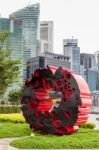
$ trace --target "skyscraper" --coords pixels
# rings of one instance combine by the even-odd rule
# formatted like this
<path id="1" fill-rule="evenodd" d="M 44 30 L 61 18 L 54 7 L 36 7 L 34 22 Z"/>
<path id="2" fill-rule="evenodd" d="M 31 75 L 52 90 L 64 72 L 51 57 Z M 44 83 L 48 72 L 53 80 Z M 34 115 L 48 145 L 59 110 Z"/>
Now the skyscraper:
<path id="1" fill-rule="evenodd" d="M 33 4 L 35 5 L 31 5 L 21 9 L 11 14 L 10 17 L 12 20 L 17 19 L 18 19 L 22 22 L 19 23 L 22 23 L 22 47 L 21 51 L 24 51 L 22 52 L 24 53 L 20 52 L 20 56 L 22 53 L 23 61 L 24 68 L 23 71 L 23 78 L 25 81 L 26 77 L 26 63 L 28 58 L 32 57 L 36 57 L 38 54 L 38 41 L 40 37 L 39 36 L 39 18 L 40 8 L 39 4 Z M 14 27 L 16 26 L 11 25 Z"/>
<path id="2" fill-rule="evenodd" d="M 22 45 L 23 47 L 22 40 L 22 20 L 13 18 L 10 18 L 10 49 L 12 49 L 12 58 L 14 59 L 21 58 L 22 60 L 23 53 L 23 49 Z"/>
<path id="3" fill-rule="evenodd" d="M 70 57 L 71 59 L 71 70 L 72 68 L 75 72 L 80 73 L 80 48 L 78 46 L 78 40 L 76 39 L 64 39 L 63 42 L 63 47 L 64 55 Z"/>
<path id="4" fill-rule="evenodd" d="M 40 24 L 40 51 L 41 53 L 48 52 L 53 52 L 53 21 L 41 21 Z"/>
<path id="5" fill-rule="evenodd" d="M 95 58 L 97 66 L 98 72 L 99 70 L 99 51 L 97 51 L 93 54 L 95 54 Z"/>
<path id="6" fill-rule="evenodd" d="M 91 91 L 96 91 L 97 87 L 97 71 L 93 69 L 89 69 L 87 70 L 87 74 L 88 78 L 87 76 L 87 82 Z"/>
<path id="7" fill-rule="evenodd" d="M 6 30 L 9 30 L 10 28 L 10 22 L 9 18 L 0 18 L 0 32 L 2 32 Z"/>
<path id="8" fill-rule="evenodd" d="M 99 51 L 97 51 L 93 54 L 95 54 L 95 58 L 97 66 L 97 90 L 99 90 Z"/>
<path id="9" fill-rule="evenodd" d="M 82 53 L 80 55 L 80 65 L 83 66 L 84 70 L 83 68 L 84 76 L 84 77 L 88 84 L 91 91 L 93 91 L 97 89 L 97 74 L 98 76 L 97 71 L 97 67 L 95 59 L 95 55 L 94 54 Z"/>
<path id="10" fill-rule="evenodd" d="M 5 31 L 9 31 L 8 30 L 10 31 L 10 19 L 8 18 L 0 18 L 0 31 L 1 33 Z M 10 37 L 9 35 L 5 40 L 2 46 L 2 42 L 0 40 L 0 49 L 1 49 L 3 45 L 4 50 L 5 48 L 9 48 L 10 44 L 9 46 L 10 41 L 9 43 Z"/>
<path id="11" fill-rule="evenodd" d="M 87 82 L 88 80 L 88 70 L 91 69 L 96 70 L 97 68 L 96 62 L 95 59 L 95 55 L 94 54 L 82 53 L 80 55 L 80 65 L 83 66 L 84 70 L 84 77 L 86 80 Z"/>

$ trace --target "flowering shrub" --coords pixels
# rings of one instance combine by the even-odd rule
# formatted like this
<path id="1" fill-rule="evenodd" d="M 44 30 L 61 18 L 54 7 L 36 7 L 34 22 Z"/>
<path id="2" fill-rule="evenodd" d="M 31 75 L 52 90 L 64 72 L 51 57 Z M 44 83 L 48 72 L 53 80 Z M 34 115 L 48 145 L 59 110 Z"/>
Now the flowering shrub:
<path id="1" fill-rule="evenodd" d="M 82 128 L 88 128 L 92 129 L 96 127 L 97 126 L 93 123 L 91 122 L 87 122 L 79 126 Z"/>
<path id="2" fill-rule="evenodd" d="M 0 122 L 8 122 L 21 123 L 25 123 L 25 120 L 23 116 L 21 115 L 23 114 L 18 113 L 14 113 L 12 114 L 0 114 Z"/>

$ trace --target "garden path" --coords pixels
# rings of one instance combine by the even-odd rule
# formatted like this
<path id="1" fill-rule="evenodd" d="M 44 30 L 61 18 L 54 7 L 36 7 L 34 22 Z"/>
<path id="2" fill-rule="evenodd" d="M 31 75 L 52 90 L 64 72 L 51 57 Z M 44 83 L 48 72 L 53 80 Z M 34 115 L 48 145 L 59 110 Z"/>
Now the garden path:
<path id="1" fill-rule="evenodd" d="M 16 139 L 19 139 L 17 138 L 2 138 L 4 139 L 0 139 L 0 150 L 19 150 L 15 148 L 14 148 L 10 146 L 9 145 L 10 142 Z"/>
<path id="2" fill-rule="evenodd" d="M 99 118 L 99 114 L 90 114 L 88 120 L 90 122 L 94 123 L 96 126 L 97 127 L 93 129 L 98 130 L 99 130 L 99 121 L 96 120 L 96 118 Z"/>

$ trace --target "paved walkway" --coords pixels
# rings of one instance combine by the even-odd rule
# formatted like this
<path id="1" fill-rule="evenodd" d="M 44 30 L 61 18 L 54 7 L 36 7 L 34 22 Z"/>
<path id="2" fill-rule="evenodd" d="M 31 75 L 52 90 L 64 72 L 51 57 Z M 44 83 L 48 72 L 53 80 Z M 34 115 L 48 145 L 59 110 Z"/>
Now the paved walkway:
<path id="1" fill-rule="evenodd" d="M 99 118 L 99 114 L 90 114 L 88 120 L 89 121 L 95 124 L 96 126 L 97 127 L 93 129 L 98 130 L 99 130 L 99 121 L 96 120 L 96 118 Z"/>
<path id="2" fill-rule="evenodd" d="M 9 145 L 10 142 L 16 139 L 19 139 L 17 138 L 3 138 L 5 139 L 0 139 L 0 150 L 17 150 L 17 149 L 10 146 Z"/>

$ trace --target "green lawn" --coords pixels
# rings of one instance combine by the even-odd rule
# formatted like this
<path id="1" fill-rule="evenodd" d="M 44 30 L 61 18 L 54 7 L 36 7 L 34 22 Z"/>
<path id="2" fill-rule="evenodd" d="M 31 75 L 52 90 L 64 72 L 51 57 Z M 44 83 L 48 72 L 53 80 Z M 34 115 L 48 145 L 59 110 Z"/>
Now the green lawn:
<path id="1" fill-rule="evenodd" d="M 31 131 L 28 124 L 24 123 L 15 123 L 5 122 L 7 123 L 3 122 L 1 123 L 0 124 L 0 138 L 15 137 L 26 136 L 31 134 Z"/>
<path id="2" fill-rule="evenodd" d="M 97 130 L 81 128 L 80 129 L 78 132 L 71 135 L 58 136 L 52 135 L 45 135 L 35 132 L 34 133 L 35 136 L 30 136 L 32 131 L 30 129 L 28 124 L 24 123 L 17 123 L 4 122 L 0 123 L 0 138 L 15 137 L 22 137 L 22 139 L 16 140 L 12 142 L 11 141 L 11 145 L 18 148 L 31 149 L 49 149 L 47 148 L 54 149 L 75 149 L 80 148 L 78 149 L 86 148 L 84 149 L 93 148 L 93 149 L 95 148 L 99 149 L 99 130 Z"/>
<path id="3" fill-rule="evenodd" d="M 99 148 L 99 130 L 86 129 L 82 129 L 82 127 L 77 133 L 70 135 L 59 136 L 51 135 L 43 135 L 38 133 L 34 133 L 35 135 L 36 136 L 26 137 L 19 140 L 14 140 L 16 141 L 11 142 L 11 145 L 18 148 L 33 149 L 67 149 L 65 148 L 70 149 L 70 148 L 75 149 L 80 148 L 78 149 L 87 148 L 85 149 L 92 148 Z"/>

